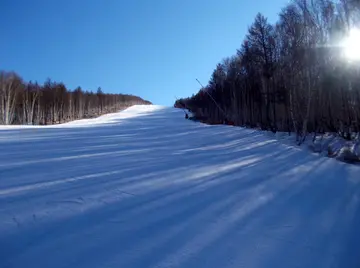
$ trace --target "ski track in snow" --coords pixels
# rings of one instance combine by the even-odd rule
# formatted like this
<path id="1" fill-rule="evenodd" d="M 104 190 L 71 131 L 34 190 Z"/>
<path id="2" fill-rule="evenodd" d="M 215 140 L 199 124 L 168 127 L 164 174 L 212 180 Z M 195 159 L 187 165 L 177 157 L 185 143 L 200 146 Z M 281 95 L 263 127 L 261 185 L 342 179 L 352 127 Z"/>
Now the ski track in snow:
<path id="1" fill-rule="evenodd" d="M 33 267 L 158 267 L 287 267 L 339 267 L 360 268 L 360 167 L 346 164 L 286 145 L 270 138 L 258 131 L 227 126 L 209 126 L 185 120 L 182 110 L 157 106 L 134 106 L 122 112 L 103 116 L 96 119 L 81 120 L 61 125 L 45 127 L 18 126 L 0 127 L 0 268 Z"/>

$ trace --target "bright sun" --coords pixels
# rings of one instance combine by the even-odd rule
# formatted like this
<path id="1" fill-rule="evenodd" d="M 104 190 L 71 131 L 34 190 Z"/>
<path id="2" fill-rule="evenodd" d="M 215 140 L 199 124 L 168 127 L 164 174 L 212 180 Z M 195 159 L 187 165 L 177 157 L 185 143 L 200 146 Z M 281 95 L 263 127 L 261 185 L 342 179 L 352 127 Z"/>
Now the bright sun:
<path id="1" fill-rule="evenodd" d="M 360 61 L 360 30 L 353 28 L 355 29 L 351 29 L 348 36 L 343 42 L 342 47 L 343 45 L 344 53 L 346 58 L 352 61 Z"/>

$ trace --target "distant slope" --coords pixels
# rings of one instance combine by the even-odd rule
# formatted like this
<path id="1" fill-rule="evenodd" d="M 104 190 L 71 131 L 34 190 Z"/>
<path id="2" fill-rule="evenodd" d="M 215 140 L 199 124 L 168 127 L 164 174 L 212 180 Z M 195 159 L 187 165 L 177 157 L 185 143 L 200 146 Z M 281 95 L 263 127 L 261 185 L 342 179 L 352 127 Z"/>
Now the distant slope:
<path id="1" fill-rule="evenodd" d="M 58 124 L 84 118 L 92 118 L 109 113 L 117 112 L 133 105 L 142 104 L 151 104 L 151 102 L 145 100 L 138 96 L 127 94 L 114 94 L 104 93 L 100 87 L 95 92 L 82 89 L 80 86 L 73 90 L 66 87 L 65 83 L 48 80 L 41 85 L 36 82 L 25 82 L 15 72 L 5 72 L 0 70 L 0 125 L 49 125 Z"/>
<path id="2" fill-rule="evenodd" d="M 360 264 L 358 252 L 360 245 L 360 186 L 359 167 L 348 165 L 282 144 L 258 131 L 226 126 L 210 126 L 186 120 L 181 110 L 151 105 L 138 105 L 121 112 L 55 126 L 30 128 L 12 127 L 0 132 L 0 268 L 33 267 L 82 267 L 86 268 L 105 267 L 278 267 L 338 267 L 357 268 Z"/>

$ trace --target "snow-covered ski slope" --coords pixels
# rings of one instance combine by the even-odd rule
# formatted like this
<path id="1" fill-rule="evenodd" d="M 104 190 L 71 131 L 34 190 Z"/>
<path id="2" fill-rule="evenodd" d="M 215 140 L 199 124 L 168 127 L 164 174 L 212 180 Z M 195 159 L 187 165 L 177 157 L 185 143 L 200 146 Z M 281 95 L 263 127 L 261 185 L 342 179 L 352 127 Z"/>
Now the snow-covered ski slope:
<path id="1" fill-rule="evenodd" d="M 0 267 L 78 267 L 90 268 L 97 267 L 217 267 L 269 267 L 317 267 L 360 268 L 360 168 L 323 157 L 272 140 L 260 132 L 228 126 L 209 126 L 186 120 L 182 111 L 158 106 L 135 106 L 122 112 L 52 127 L 3 127 L 0 131 Z"/>

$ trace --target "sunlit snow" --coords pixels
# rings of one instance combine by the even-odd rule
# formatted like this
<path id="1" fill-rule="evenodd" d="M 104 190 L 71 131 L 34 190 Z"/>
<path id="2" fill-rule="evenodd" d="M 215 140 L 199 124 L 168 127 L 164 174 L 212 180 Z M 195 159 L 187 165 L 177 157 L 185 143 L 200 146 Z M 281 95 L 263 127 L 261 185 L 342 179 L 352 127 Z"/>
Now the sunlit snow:
<path id="1" fill-rule="evenodd" d="M 158 106 L 134 106 L 122 112 L 60 125 L 44 127 L 20 126 L 1 127 L 0 135 L 0 267 L 57 267 L 93 268 L 98 267 L 217 267 L 279 267 L 340 267 L 353 268 L 360 267 L 360 171 L 358 167 L 314 154 L 277 141 L 259 131 L 227 126 L 209 126 L 184 119 L 184 113 L 180 110 Z"/>

